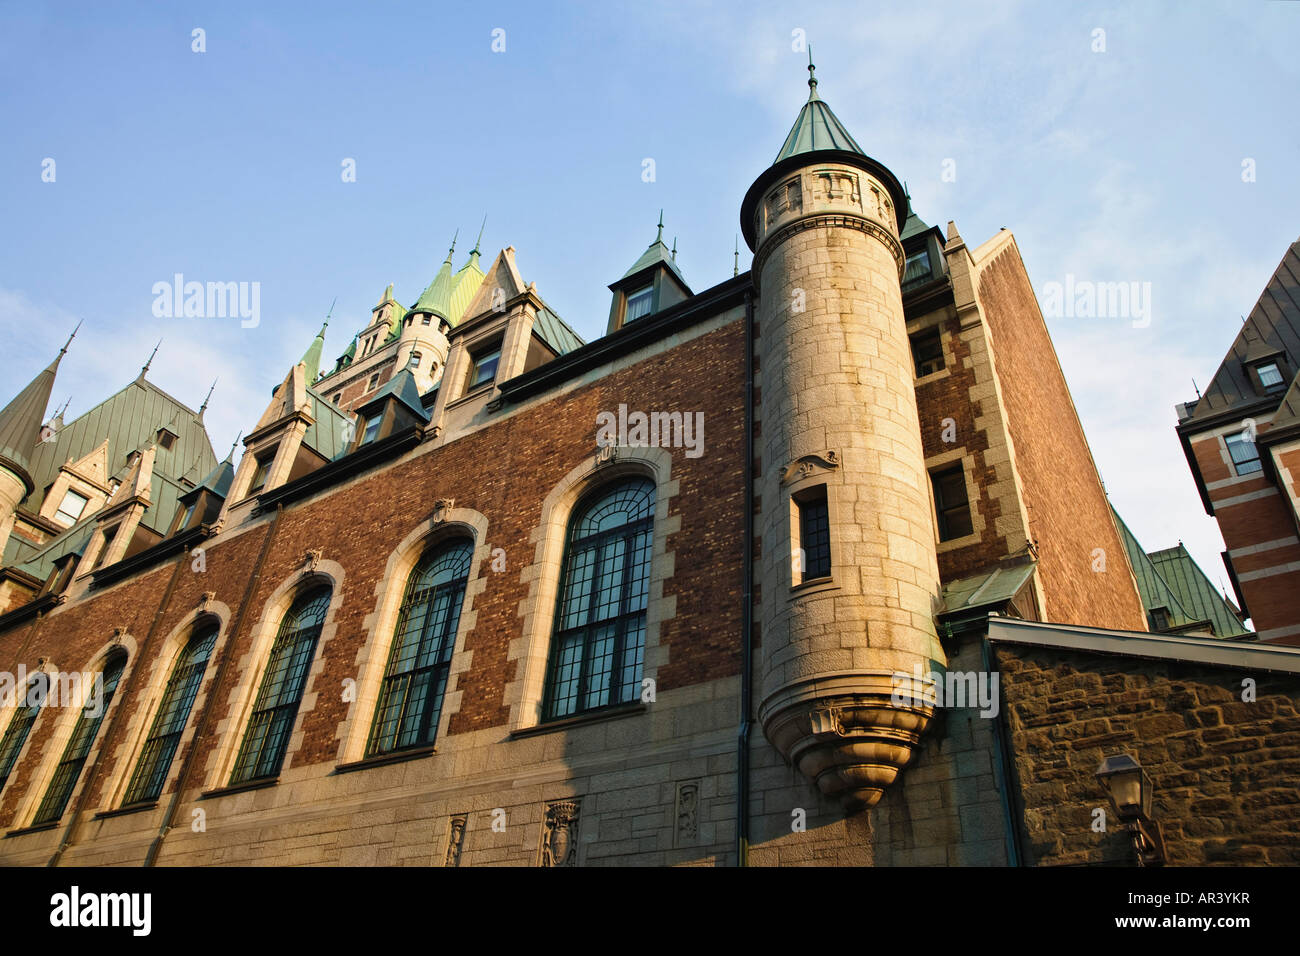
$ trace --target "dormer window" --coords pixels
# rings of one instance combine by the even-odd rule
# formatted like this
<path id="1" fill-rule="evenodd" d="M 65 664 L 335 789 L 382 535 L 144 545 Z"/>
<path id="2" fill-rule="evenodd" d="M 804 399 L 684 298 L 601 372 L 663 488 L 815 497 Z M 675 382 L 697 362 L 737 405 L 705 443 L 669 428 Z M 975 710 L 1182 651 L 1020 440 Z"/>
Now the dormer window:
<path id="1" fill-rule="evenodd" d="M 378 411 L 375 415 L 366 422 L 360 445 L 364 445 L 373 441 L 377 435 L 382 421 L 382 411 Z"/>
<path id="2" fill-rule="evenodd" d="M 653 304 L 653 286 L 648 286 L 628 294 L 625 315 L 625 321 L 631 321 L 651 313 Z"/>
<path id="3" fill-rule="evenodd" d="M 159 446 L 166 450 L 170 450 L 173 446 L 178 436 L 165 428 L 160 428 L 156 434 L 156 439 Z"/>
<path id="4" fill-rule="evenodd" d="M 466 385 L 466 392 L 472 391 L 494 381 L 501 354 L 501 348 L 499 343 L 493 347 L 476 355 L 471 355 L 471 366 Z"/>
<path id="5" fill-rule="evenodd" d="M 1285 383 L 1277 361 L 1260 364 L 1256 369 L 1261 385 L 1268 390 L 1272 390 L 1282 387 Z"/>
<path id="6" fill-rule="evenodd" d="M 275 450 L 271 450 L 256 458 L 256 465 L 248 492 L 248 496 L 255 494 L 265 486 L 275 455 Z"/>
<path id="7" fill-rule="evenodd" d="M 53 519 L 58 523 L 69 527 L 78 521 L 88 502 L 88 498 L 72 490 L 67 490 L 63 499 Z"/>
<path id="8" fill-rule="evenodd" d="M 902 284 L 905 286 L 915 281 L 929 277 L 931 273 L 929 251 L 924 249 L 907 257 Z"/>
<path id="9" fill-rule="evenodd" d="M 1288 366 L 1283 352 L 1256 344 L 1248 352 L 1244 362 L 1245 370 L 1256 393 L 1260 395 L 1272 395 L 1285 391 L 1293 375 Z"/>

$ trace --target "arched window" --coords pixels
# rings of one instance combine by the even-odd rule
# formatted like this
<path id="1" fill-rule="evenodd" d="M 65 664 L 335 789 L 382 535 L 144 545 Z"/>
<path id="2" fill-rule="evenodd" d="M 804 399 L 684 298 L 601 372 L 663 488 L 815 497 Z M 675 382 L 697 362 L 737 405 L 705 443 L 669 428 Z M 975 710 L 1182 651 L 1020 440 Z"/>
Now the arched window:
<path id="1" fill-rule="evenodd" d="M 306 678 L 331 598 L 331 588 L 323 587 L 306 592 L 296 600 L 281 622 L 232 777 L 232 784 L 276 776 L 280 770 L 306 682 Z"/>
<path id="2" fill-rule="evenodd" d="M 435 548 L 423 557 L 408 578 L 367 750 L 368 756 L 432 744 L 437 728 L 473 552 L 472 542 L 459 541 Z"/>
<path id="3" fill-rule="evenodd" d="M 87 688 L 86 702 L 45 795 L 32 823 L 37 826 L 58 821 L 62 817 L 115 693 L 127 660 L 125 653 L 117 653 L 107 662 L 102 672 L 102 691 L 96 687 Z"/>
<path id="4" fill-rule="evenodd" d="M 655 484 L 646 478 L 632 478 L 604 488 L 577 509 L 571 521 L 557 621 L 549 656 L 544 719 L 550 720 L 638 699 L 644 653 L 655 496 Z"/>
<path id="5" fill-rule="evenodd" d="M 160 795 L 174 757 L 218 635 L 217 624 L 206 624 L 197 629 L 174 666 L 160 705 L 124 799 L 124 805 L 156 800 Z"/>
<path id="6" fill-rule="evenodd" d="M 4 787 L 32 728 L 48 693 L 49 685 L 49 675 L 39 673 L 27 683 L 16 700 L 16 709 L 0 744 L 0 791 Z"/>

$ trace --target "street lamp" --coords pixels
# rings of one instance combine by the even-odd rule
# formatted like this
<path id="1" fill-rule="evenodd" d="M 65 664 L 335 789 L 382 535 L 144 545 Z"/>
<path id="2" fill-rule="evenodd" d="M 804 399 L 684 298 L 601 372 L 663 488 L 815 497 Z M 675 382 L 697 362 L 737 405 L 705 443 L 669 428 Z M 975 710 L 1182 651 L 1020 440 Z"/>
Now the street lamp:
<path id="1" fill-rule="evenodd" d="M 1105 788 L 1114 812 L 1131 836 L 1140 866 L 1159 866 L 1167 862 L 1160 824 L 1151 817 L 1153 786 L 1150 778 L 1134 757 L 1124 754 L 1104 758 L 1095 775 Z"/>

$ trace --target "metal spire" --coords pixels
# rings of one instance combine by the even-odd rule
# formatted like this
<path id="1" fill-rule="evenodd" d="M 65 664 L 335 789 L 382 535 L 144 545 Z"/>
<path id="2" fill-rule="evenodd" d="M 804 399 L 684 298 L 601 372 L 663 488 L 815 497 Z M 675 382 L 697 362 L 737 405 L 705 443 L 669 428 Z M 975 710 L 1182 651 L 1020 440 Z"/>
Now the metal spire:
<path id="1" fill-rule="evenodd" d="M 733 272 L 733 277 L 738 276 L 739 272 L 738 261 L 739 263 L 738 240 L 738 233 L 735 239 L 735 242 Z"/>
<path id="2" fill-rule="evenodd" d="M 807 48 L 809 56 L 809 64 L 807 68 L 809 73 L 808 85 L 810 89 L 809 100 L 819 99 L 817 88 L 818 82 L 815 76 L 815 67 L 812 58 L 811 47 L 810 43 Z"/>
<path id="3" fill-rule="evenodd" d="M 144 378 L 161 344 L 161 337 L 155 346 L 149 358 L 143 366 L 139 375 L 140 380 Z"/>
<path id="4" fill-rule="evenodd" d="M 236 434 L 237 435 L 225 460 L 229 460 L 232 459 L 234 452 L 238 445 L 240 437 L 242 437 L 242 431 Z"/>
<path id="5" fill-rule="evenodd" d="M 486 222 L 486 215 L 485 213 L 479 233 L 474 246 L 471 252 L 471 256 L 479 254 L 482 236 Z"/>
<path id="6" fill-rule="evenodd" d="M 663 227 L 664 229 L 663 220 L 663 211 L 661 207 L 659 218 L 658 227 L 658 233 L 656 241 L 662 243 Z"/>
<path id="7" fill-rule="evenodd" d="M 457 228 L 454 234 L 452 242 L 446 260 L 446 262 L 450 263 L 452 259 L 458 235 L 459 229 Z"/>
<path id="8" fill-rule="evenodd" d="M 60 358 L 64 354 L 65 354 L 81 325 L 83 320 L 79 320 L 76 326 L 70 335 L 66 343 L 61 349 L 59 353 Z"/>
<path id="9" fill-rule="evenodd" d="M 198 412 L 198 418 L 201 420 L 208 405 L 212 394 L 219 379 L 215 378 Z"/>
<path id="10" fill-rule="evenodd" d="M 676 236 L 673 239 L 673 245 L 671 251 L 671 257 L 675 262 L 676 252 Z"/>

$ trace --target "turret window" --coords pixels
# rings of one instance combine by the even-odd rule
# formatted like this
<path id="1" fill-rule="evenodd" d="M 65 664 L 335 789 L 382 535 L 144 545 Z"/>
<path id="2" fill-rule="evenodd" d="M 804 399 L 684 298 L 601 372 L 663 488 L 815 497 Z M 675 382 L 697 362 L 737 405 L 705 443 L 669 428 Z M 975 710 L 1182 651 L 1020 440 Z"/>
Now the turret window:
<path id="1" fill-rule="evenodd" d="M 625 321 L 631 321 L 645 316 L 651 313 L 653 302 L 653 286 L 648 286 L 628 294 L 625 317 Z"/>
<path id="2" fill-rule="evenodd" d="M 792 496 L 796 507 L 797 525 L 795 531 L 794 572 L 795 584 L 801 584 L 831 576 L 831 556 L 829 526 L 829 511 L 825 484 L 821 484 L 796 493 Z"/>
<path id="3" fill-rule="evenodd" d="M 422 360 L 422 356 L 420 352 L 416 351 L 411 353 L 411 355 L 408 365 L 409 368 L 415 369 L 419 368 Z"/>

